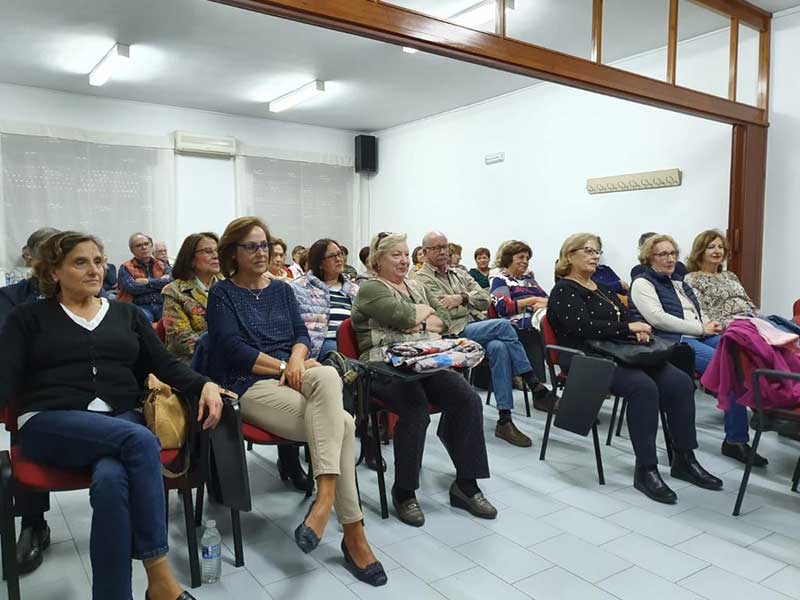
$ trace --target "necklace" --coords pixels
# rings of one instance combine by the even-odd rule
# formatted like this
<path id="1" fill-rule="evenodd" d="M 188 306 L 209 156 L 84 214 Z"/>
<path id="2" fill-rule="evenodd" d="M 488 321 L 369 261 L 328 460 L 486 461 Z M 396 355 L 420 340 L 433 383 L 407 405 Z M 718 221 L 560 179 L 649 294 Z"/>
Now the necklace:
<path id="1" fill-rule="evenodd" d="M 257 293 L 256 291 L 249 288 L 244 288 L 249 292 L 252 294 L 257 301 L 261 299 L 259 298 L 266 288 L 262 288 Z"/>
<path id="2" fill-rule="evenodd" d="M 617 321 L 620 322 L 621 318 L 621 313 L 619 309 L 615 303 L 599 289 L 593 290 L 593 293 L 598 295 L 605 301 L 610 304 L 614 311 L 616 315 Z"/>

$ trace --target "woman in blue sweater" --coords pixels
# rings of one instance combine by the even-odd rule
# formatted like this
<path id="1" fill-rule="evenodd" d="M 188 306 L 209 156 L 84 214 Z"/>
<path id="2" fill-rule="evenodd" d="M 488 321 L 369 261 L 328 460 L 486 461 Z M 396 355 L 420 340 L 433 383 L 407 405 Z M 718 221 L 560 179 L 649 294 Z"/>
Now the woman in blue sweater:
<path id="1" fill-rule="evenodd" d="M 219 252 L 222 271 L 226 278 L 210 290 L 207 314 L 209 338 L 209 370 L 212 378 L 239 394 L 243 420 L 285 438 L 308 443 L 318 492 L 306 516 L 294 532 L 295 542 L 307 554 L 319 545 L 333 507 L 344 531 L 341 547 L 348 567 L 358 579 L 376 586 L 387 583 L 385 571 L 375 558 L 366 539 L 355 479 L 354 440 L 354 419 L 342 406 L 342 383 L 336 370 L 308 358 L 311 342 L 292 289 L 284 282 L 267 277 L 270 237 L 266 224 L 254 217 L 242 217 L 230 223 L 220 239 Z"/>

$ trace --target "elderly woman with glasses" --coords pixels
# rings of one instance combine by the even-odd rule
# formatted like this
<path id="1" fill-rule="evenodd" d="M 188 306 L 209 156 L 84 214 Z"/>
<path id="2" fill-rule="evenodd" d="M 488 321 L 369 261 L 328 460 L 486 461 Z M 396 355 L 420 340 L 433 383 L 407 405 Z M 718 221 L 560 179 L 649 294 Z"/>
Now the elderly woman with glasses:
<path id="1" fill-rule="evenodd" d="M 384 569 L 374 556 L 366 539 L 355 477 L 354 439 L 354 419 L 342 406 L 342 382 L 336 370 L 309 358 L 311 341 L 289 283 L 266 276 L 269 260 L 270 236 L 267 226 L 256 217 L 242 217 L 229 224 L 220 240 L 220 262 L 225 279 L 211 289 L 208 302 L 209 368 L 212 378 L 239 394 L 243 420 L 287 439 L 308 443 L 318 492 L 306 515 L 294 531 L 294 539 L 305 554 L 317 548 L 323 536 L 333 507 L 344 532 L 341 547 L 347 566 L 358 579 L 376 586 L 385 584 L 387 579 Z"/>
<path id="2" fill-rule="evenodd" d="M 705 471 L 696 460 L 693 450 L 697 447 L 693 382 L 689 376 L 674 366 L 666 362 L 656 367 L 640 368 L 618 365 L 615 369 L 610 389 L 611 393 L 625 397 L 628 401 L 627 418 L 631 440 L 636 458 L 634 487 L 650 498 L 658 502 L 671 504 L 677 502 L 677 495 L 662 479 L 657 466 L 656 442 L 659 420 L 659 406 L 665 411 L 675 452 L 671 472 L 672 477 L 707 489 L 718 490 L 722 488 L 722 481 Z M 550 298 L 547 317 L 557 336 L 560 345 L 586 352 L 590 351 L 586 342 L 592 340 L 632 339 L 645 344 L 649 340 L 653 330 L 648 324 L 636 321 L 611 289 L 591 279 L 599 262 L 600 244 L 598 237 L 588 232 L 569 236 L 562 245 L 555 272 L 558 279 Z"/>
<path id="3" fill-rule="evenodd" d="M 303 318 L 311 340 L 309 357 L 322 361 L 337 348 L 336 336 L 341 323 L 350 317 L 352 303 L 358 291 L 359 287 L 343 274 L 345 265 L 345 256 L 340 247 L 333 239 L 322 239 L 315 242 L 309 249 L 307 255 L 307 274 L 290 282 L 299 306 L 300 313 Z"/>
<path id="4" fill-rule="evenodd" d="M 669 235 L 656 235 L 649 238 L 641 248 L 639 260 L 645 269 L 631 284 L 631 311 L 652 326 L 654 334 L 669 341 L 686 344 L 694 350 L 694 370 L 701 374 L 705 372 L 719 343 L 719 335 L 724 329 L 719 322 L 706 317 L 692 287 L 674 274 L 679 254 L 677 243 Z M 745 463 L 748 452 L 749 427 L 746 406 L 733 402 L 725 413 L 725 439 L 720 450 L 724 455 Z M 764 466 L 768 463 L 766 458 L 756 454 L 753 465 Z"/>
<path id="5" fill-rule="evenodd" d="M 191 364 L 198 338 L 207 331 L 206 312 L 209 289 L 221 279 L 218 252 L 218 237 L 215 233 L 204 232 L 190 235 L 184 240 L 177 257 L 172 272 L 174 280 L 163 289 L 164 304 L 162 317 L 166 335 L 165 341 L 167 348 L 186 364 Z"/>

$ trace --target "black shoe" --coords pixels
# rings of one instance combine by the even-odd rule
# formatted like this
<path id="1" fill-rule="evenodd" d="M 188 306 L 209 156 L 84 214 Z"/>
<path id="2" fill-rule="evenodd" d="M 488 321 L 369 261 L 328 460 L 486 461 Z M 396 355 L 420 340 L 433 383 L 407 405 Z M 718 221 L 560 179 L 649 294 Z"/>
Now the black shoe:
<path id="1" fill-rule="evenodd" d="M 725 441 L 722 442 L 721 453 L 725 456 L 732 458 L 746 465 L 751 448 L 747 443 L 738 444 Z M 764 467 L 768 465 L 768 460 L 760 455 L 756 453 L 753 459 L 753 467 Z"/>
<path id="2" fill-rule="evenodd" d="M 298 547 L 305 553 L 307 554 L 316 549 L 320 542 L 320 539 L 314 531 L 304 523 L 314 506 L 314 502 L 312 502 L 302 522 L 294 531 L 294 538 Z"/>
<path id="3" fill-rule="evenodd" d="M 677 501 L 677 496 L 673 490 L 663 481 L 658 470 L 657 466 L 653 466 L 645 467 L 637 465 L 635 468 L 634 483 L 634 487 L 653 500 L 665 504 L 675 504 Z"/>
<path id="4" fill-rule="evenodd" d="M 356 578 L 361 581 L 376 587 L 383 586 L 388 582 L 388 577 L 380 561 L 374 562 L 363 568 L 359 568 L 353 560 L 349 552 L 343 539 L 341 543 L 341 549 L 345 559 L 345 563 L 347 567 Z"/>
<path id="5" fill-rule="evenodd" d="M 49 547 L 51 539 L 50 534 L 50 529 L 45 521 L 40 524 L 26 527 L 21 530 L 17 543 L 16 554 L 18 569 L 20 575 L 32 572 L 38 568 L 43 562 L 43 552 Z"/>
<path id="6" fill-rule="evenodd" d="M 497 510 L 485 497 L 482 492 L 479 491 L 471 497 L 463 492 L 455 481 L 450 485 L 449 496 L 451 506 L 466 510 L 476 517 L 487 519 L 495 519 L 497 516 Z"/>
<path id="7" fill-rule="evenodd" d="M 299 461 L 297 463 L 293 468 L 288 465 L 284 465 L 282 460 L 279 457 L 276 464 L 280 478 L 283 481 L 291 480 L 292 484 L 297 490 L 305 492 L 311 487 L 312 493 L 314 489 L 314 483 L 308 477 L 301 467 Z"/>
<path id="8" fill-rule="evenodd" d="M 365 460 L 366 465 L 368 469 L 378 472 L 378 464 L 377 457 L 367 454 Z M 381 456 L 381 462 L 382 472 L 386 473 L 387 467 L 385 460 Z"/>
<path id="9" fill-rule="evenodd" d="M 698 462 L 692 450 L 687 452 L 676 452 L 674 456 L 671 471 L 672 477 L 688 482 L 699 487 L 711 490 L 721 490 L 723 486 L 722 480 L 714 476 L 705 470 Z"/>

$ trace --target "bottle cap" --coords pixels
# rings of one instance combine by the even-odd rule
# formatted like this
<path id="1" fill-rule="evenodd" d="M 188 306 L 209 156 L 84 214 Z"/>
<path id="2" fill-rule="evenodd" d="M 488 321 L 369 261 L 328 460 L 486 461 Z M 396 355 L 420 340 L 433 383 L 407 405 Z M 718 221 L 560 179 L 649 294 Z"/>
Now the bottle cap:
<path id="1" fill-rule="evenodd" d="M 207 522 L 206 520 L 205 527 L 208 528 L 215 528 L 216 526 L 216 521 L 214 520 L 208 520 Z"/>

